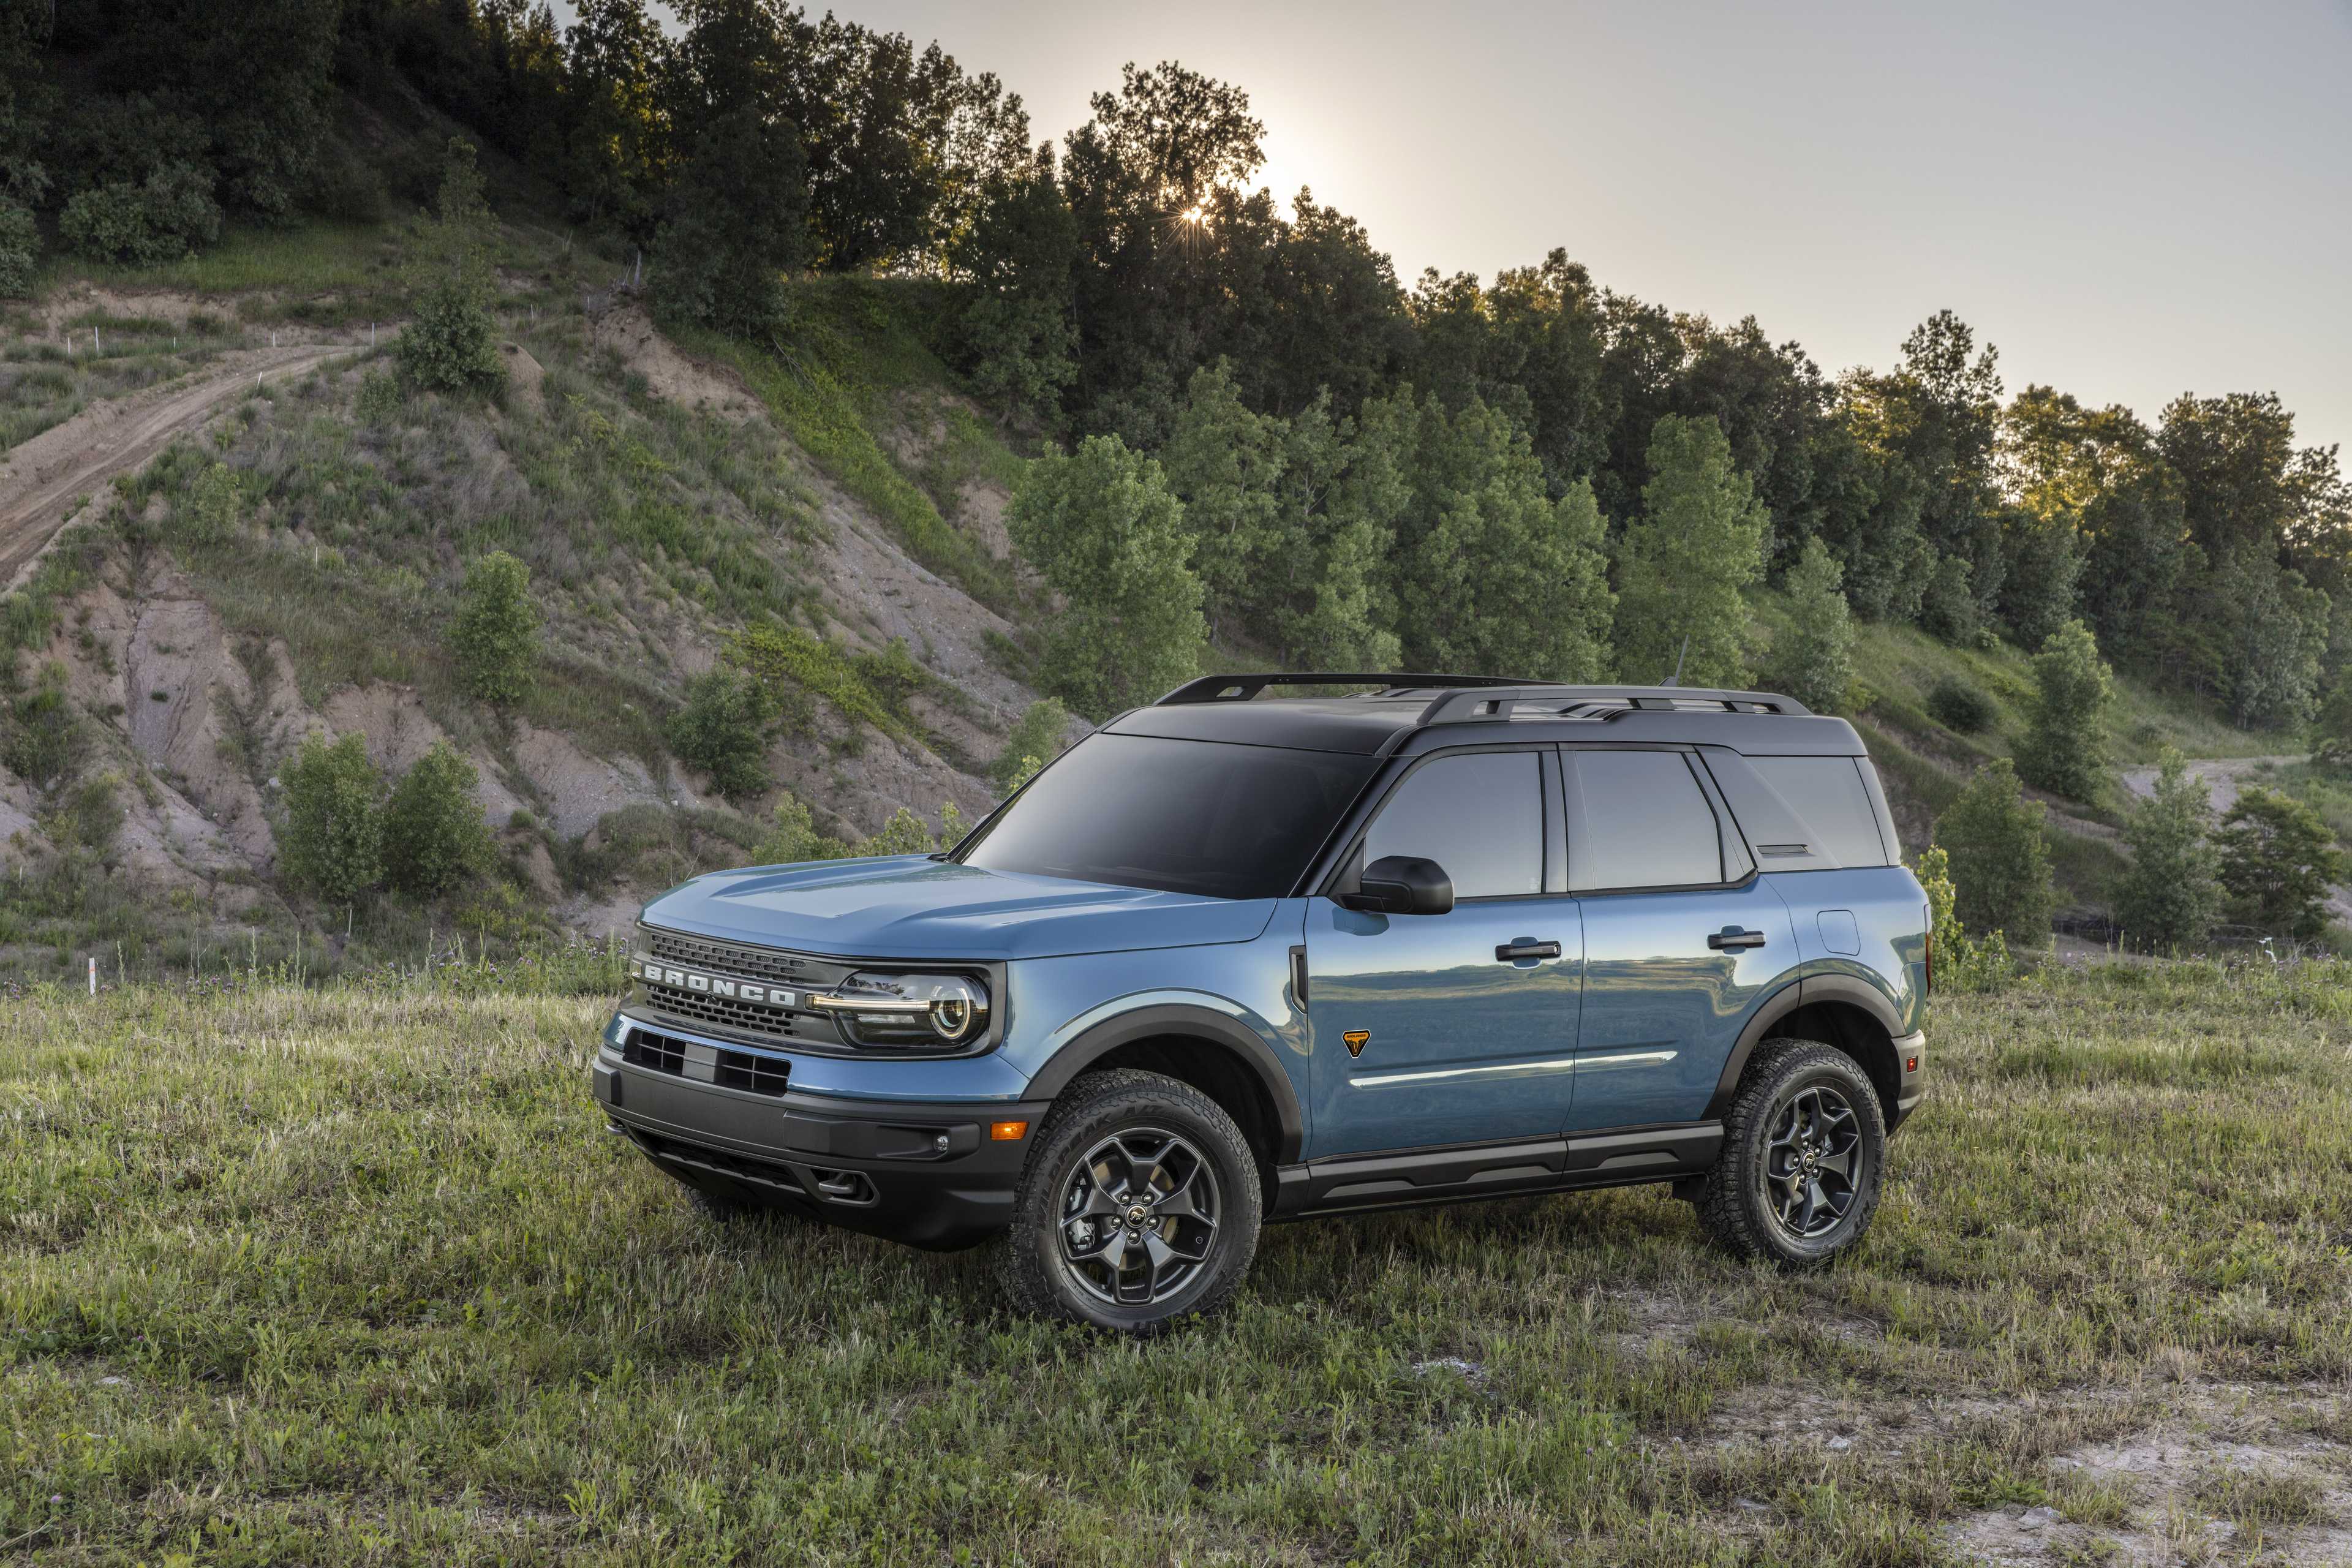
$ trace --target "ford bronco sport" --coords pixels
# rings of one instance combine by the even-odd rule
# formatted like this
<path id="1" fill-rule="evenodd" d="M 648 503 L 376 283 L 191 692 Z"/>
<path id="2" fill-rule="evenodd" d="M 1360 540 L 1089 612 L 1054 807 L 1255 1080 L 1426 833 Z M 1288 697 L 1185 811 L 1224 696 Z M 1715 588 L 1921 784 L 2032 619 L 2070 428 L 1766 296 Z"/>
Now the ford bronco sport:
<path id="1" fill-rule="evenodd" d="M 1817 1265 L 1855 1246 L 1879 1202 L 1887 1137 L 1922 1099 L 1929 916 L 1854 730 L 1769 692 L 1551 685 L 1448 676 L 1208 676 L 1114 720 L 1050 764 L 948 852 L 728 871 L 697 878 L 645 906 L 633 965 L 635 990 L 607 1026 L 592 1089 L 611 1124 L 715 1215 L 771 1207 L 935 1249 L 1003 1237 L 1002 1278 L 1020 1307 L 1139 1332 L 1223 1303 L 1239 1286 L 1265 1221 L 1639 1183 L 1670 1182 L 1724 1247 L 1789 1266 Z M 1266 692 L 1377 684 L 1372 691 L 1271 698 Z"/>

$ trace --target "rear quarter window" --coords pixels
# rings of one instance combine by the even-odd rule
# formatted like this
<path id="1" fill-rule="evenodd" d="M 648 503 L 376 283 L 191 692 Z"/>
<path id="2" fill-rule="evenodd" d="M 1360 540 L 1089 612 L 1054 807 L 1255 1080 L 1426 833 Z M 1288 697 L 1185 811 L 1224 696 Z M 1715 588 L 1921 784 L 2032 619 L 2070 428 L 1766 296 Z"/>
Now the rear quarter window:
<path id="1" fill-rule="evenodd" d="M 1764 869 L 1803 869 L 1890 865 L 1891 849 L 1883 839 L 1861 760 L 1851 756 L 1744 756 L 1710 750 L 1706 761 Z"/>

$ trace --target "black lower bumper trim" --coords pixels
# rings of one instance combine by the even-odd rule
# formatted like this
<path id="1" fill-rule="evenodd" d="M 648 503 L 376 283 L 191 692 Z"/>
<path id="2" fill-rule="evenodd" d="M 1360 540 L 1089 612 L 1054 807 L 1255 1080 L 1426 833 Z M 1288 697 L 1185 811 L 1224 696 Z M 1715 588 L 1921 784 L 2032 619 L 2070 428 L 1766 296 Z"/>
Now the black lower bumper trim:
<path id="1" fill-rule="evenodd" d="M 683 1183 L 739 1202 L 784 1208 L 821 1221 L 928 1248 L 950 1249 L 973 1245 L 1005 1228 L 1030 1142 L 1045 1119 L 1045 1103 L 845 1102 L 795 1092 L 778 1095 L 732 1090 L 600 1056 L 592 1069 L 594 1096 L 606 1114 L 656 1165 Z M 992 1122 L 1027 1121 L 1027 1136 L 1001 1142 L 987 1135 Z"/>

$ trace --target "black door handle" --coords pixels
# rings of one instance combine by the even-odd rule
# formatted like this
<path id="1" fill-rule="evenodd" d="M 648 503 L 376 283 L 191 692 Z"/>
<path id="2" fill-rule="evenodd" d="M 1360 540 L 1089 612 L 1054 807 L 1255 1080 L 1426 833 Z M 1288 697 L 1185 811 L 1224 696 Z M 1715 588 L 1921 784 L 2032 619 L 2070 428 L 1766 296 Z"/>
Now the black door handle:
<path id="1" fill-rule="evenodd" d="M 1496 961 L 1508 962 L 1534 959 L 1556 959 L 1561 955 L 1562 948 L 1559 941 L 1540 941 L 1523 939 L 1499 945 L 1495 949 Z"/>
<path id="2" fill-rule="evenodd" d="M 1720 951 L 1724 950 L 1754 948 L 1765 945 L 1767 941 L 1765 934 L 1759 931 L 1743 930 L 1727 925 L 1720 931 L 1708 934 L 1707 942 L 1710 949 Z"/>

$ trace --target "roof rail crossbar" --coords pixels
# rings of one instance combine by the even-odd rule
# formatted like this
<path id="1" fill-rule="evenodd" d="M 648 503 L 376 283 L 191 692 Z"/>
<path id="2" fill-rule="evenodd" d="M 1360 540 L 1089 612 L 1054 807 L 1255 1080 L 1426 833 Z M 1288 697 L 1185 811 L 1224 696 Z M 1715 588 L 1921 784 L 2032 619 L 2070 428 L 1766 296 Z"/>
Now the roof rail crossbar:
<path id="1" fill-rule="evenodd" d="M 1610 707 L 1670 710 L 1707 704 L 1726 710 L 1804 716 L 1811 711 L 1790 697 L 1771 692 L 1684 688 L 1535 685 L 1510 689 L 1486 688 L 1444 693 L 1429 702 L 1418 721 L 1419 726 L 1508 720 L 1519 703 L 1540 703 L 1547 706 L 1589 708 Z"/>
<path id="2" fill-rule="evenodd" d="M 1251 700 L 1271 686 L 1374 686 L 1385 689 L 1518 688 L 1541 684 L 1513 678 L 1401 672 L 1269 672 L 1206 675 L 1183 684 L 1160 698 L 1154 706 Z"/>

